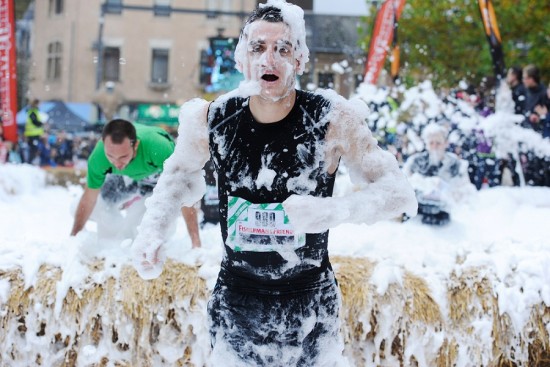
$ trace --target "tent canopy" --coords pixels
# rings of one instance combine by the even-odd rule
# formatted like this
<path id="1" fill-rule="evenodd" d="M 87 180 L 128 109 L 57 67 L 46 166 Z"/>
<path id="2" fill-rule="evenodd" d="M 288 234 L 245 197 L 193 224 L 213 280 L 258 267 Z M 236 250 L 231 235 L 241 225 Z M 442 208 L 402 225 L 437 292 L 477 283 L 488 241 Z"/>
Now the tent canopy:
<path id="1" fill-rule="evenodd" d="M 54 101 L 50 102 L 42 102 L 39 106 L 39 111 L 41 112 L 41 116 L 50 126 L 51 130 L 64 130 L 71 133 L 86 131 L 90 126 L 92 121 L 96 121 L 93 117 L 95 110 L 95 105 L 88 103 L 65 103 L 61 101 Z M 26 123 L 27 115 L 27 107 L 17 113 L 16 119 L 18 125 L 23 125 Z"/>

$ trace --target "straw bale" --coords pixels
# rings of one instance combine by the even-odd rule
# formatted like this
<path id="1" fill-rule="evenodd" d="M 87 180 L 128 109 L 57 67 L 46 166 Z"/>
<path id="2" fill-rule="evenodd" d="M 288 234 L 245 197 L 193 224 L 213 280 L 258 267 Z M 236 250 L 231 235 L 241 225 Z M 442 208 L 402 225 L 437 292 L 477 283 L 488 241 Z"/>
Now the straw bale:
<path id="1" fill-rule="evenodd" d="M 450 317 L 453 323 L 467 323 L 477 316 L 481 313 L 486 314 L 494 310 L 496 303 L 496 298 L 493 294 L 491 280 L 485 276 L 487 272 L 483 272 L 483 277 L 480 269 L 466 269 L 459 275 L 453 272 L 450 277 L 448 288 L 448 298 L 450 309 Z"/>
<path id="2" fill-rule="evenodd" d="M 412 327 L 423 330 L 441 328 L 442 316 L 438 305 L 433 298 L 427 284 L 423 279 L 408 272 L 404 272 L 402 284 L 391 284 L 383 295 L 378 294 L 370 279 L 376 264 L 365 258 L 334 257 L 332 261 L 341 288 L 343 301 L 341 314 L 344 321 L 343 330 L 346 345 L 354 346 L 355 350 L 347 352 L 353 356 L 358 365 L 366 365 L 369 360 L 379 358 L 383 360 L 391 355 L 401 362 L 405 364 L 406 335 Z M 392 335 L 386 335 L 387 339 L 379 339 L 379 322 L 381 318 L 385 318 L 384 322 L 391 322 Z M 366 348 L 365 343 L 372 344 L 375 349 L 375 355 L 370 355 L 372 348 Z M 387 319 L 388 315 L 385 310 L 392 310 L 391 320 Z"/>
<path id="3" fill-rule="evenodd" d="M 458 343 L 454 340 L 445 339 L 436 359 L 436 367 L 443 367 L 454 366 L 454 362 L 455 362 L 458 356 Z"/>
<path id="4" fill-rule="evenodd" d="M 442 322 L 442 315 L 438 305 L 433 298 L 430 290 L 425 280 L 408 272 L 405 272 L 404 277 L 404 284 L 403 291 L 408 293 L 411 296 L 407 299 L 405 311 L 413 322 L 421 322 L 425 324 L 435 325 Z"/>
<path id="5" fill-rule="evenodd" d="M 170 260 L 166 263 L 164 272 L 156 279 L 149 281 L 142 280 L 134 269 L 130 267 L 125 267 L 122 271 L 120 279 L 122 293 L 121 297 L 124 311 L 133 318 L 150 318 L 152 314 L 156 313 L 163 308 L 168 308 L 177 299 L 181 301 L 181 298 L 187 297 L 190 308 L 196 307 L 199 299 L 205 300 L 208 296 L 205 280 L 198 276 L 198 267 L 193 267 L 177 263 Z"/>
<path id="6" fill-rule="evenodd" d="M 99 259 L 87 265 L 91 275 L 67 290 L 61 305 L 56 305 L 57 283 L 62 280 L 63 270 L 46 264 L 38 270 L 35 286 L 26 289 L 21 269 L 0 271 L 0 278 L 10 282 L 9 298 L 2 308 L 1 324 L 4 332 L 0 334 L 0 365 L 15 365 L 14 361 L 29 361 L 42 366 L 83 366 L 83 348 L 93 346 L 99 351 L 109 350 L 109 355 L 102 355 L 85 366 L 192 366 L 197 359 L 196 353 L 206 353 L 209 339 L 205 317 L 206 304 L 209 294 L 205 281 L 198 274 L 199 266 L 190 266 L 169 261 L 160 277 L 151 281 L 143 281 L 131 266 L 123 266 L 118 277 L 97 281 L 92 273 L 104 270 L 104 261 Z M 419 364 L 422 356 L 430 366 L 445 367 L 455 365 L 459 356 L 466 352 L 474 365 L 495 366 L 550 366 L 550 344 L 547 326 L 550 322 L 550 308 L 542 303 L 531 308 L 529 321 L 523 330 L 515 330 L 509 316 L 500 312 L 494 288 L 496 281 L 487 269 L 468 269 L 448 275 L 447 309 L 440 309 L 425 279 L 404 270 L 401 281 L 390 284 L 383 294 L 379 294 L 371 279 L 377 263 L 365 258 L 334 257 L 332 261 L 342 293 L 342 327 L 348 356 L 354 366 L 381 365 L 411 366 Z M 439 331 L 444 335 L 442 345 L 436 344 L 423 356 L 412 354 L 406 349 L 424 336 Z M 480 320 L 492 323 L 492 343 L 476 334 L 474 324 Z M 164 360 L 159 345 L 171 345 L 182 354 L 172 364 Z M 18 344 L 13 340 L 25 340 L 28 345 Z"/>
<path id="7" fill-rule="evenodd" d="M 42 265 L 39 269 L 37 278 L 36 283 L 36 289 L 32 291 L 35 297 L 35 302 L 38 301 L 42 304 L 46 305 L 50 305 L 55 302 L 56 292 L 56 286 L 57 282 L 61 279 L 62 273 L 61 269 L 50 265 Z"/>
<path id="8" fill-rule="evenodd" d="M 49 185 L 65 186 L 74 185 L 82 185 L 85 181 L 87 172 L 85 170 L 77 169 L 70 167 L 42 167 L 47 172 L 46 177 L 46 183 Z"/>
<path id="9" fill-rule="evenodd" d="M 7 311 L 15 314 L 16 317 L 22 315 L 21 310 L 28 307 L 29 299 L 29 291 L 24 289 L 24 281 L 22 275 L 21 269 L 15 269 L 0 273 L 0 279 L 7 279 L 11 286 L 9 298 L 7 302 Z"/>

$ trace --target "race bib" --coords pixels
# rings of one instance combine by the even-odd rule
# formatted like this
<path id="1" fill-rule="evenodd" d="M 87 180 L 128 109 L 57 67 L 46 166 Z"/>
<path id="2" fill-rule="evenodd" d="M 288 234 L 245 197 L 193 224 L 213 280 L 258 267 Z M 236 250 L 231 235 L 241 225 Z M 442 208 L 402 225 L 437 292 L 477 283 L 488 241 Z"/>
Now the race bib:
<path id="1" fill-rule="evenodd" d="M 253 251 L 260 252 L 281 251 L 299 248 L 305 245 L 305 234 L 301 233 L 296 233 L 292 227 L 281 203 L 255 204 L 241 198 L 229 196 L 228 201 L 228 214 L 227 219 L 228 235 L 226 244 L 235 251 Z"/>

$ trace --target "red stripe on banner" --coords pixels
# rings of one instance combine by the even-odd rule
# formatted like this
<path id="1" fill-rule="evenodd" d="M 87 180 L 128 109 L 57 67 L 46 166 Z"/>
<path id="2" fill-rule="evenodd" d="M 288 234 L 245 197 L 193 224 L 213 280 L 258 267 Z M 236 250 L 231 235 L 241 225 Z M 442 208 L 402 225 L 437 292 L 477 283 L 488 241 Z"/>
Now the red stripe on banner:
<path id="1" fill-rule="evenodd" d="M 365 72 L 365 77 L 364 82 L 370 84 L 375 84 L 377 80 L 391 42 L 393 38 L 394 27 L 394 23 L 400 16 L 406 0 L 386 0 L 381 7 L 376 16 L 375 25 L 370 45 Z"/>
<path id="2" fill-rule="evenodd" d="M 17 126 L 16 122 L 17 104 L 16 50 L 15 39 L 15 15 L 14 0 L 0 0 L 0 104 L 2 123 L 4 132 L 4 139 L 15 142 L 17 141 Z"/>

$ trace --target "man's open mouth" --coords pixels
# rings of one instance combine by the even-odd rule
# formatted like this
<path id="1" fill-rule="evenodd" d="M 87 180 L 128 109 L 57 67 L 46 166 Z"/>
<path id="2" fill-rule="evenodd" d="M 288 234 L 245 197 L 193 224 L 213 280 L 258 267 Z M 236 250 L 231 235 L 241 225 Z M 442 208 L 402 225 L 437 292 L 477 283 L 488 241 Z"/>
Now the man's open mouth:
<path id="1" fill-rule="evenodd" d="M 271 82 L 275 81 L 279 79 L 279 77 L 273 74 L 263 74 L 261 78 L 266 81 Z"/>

